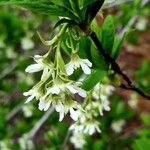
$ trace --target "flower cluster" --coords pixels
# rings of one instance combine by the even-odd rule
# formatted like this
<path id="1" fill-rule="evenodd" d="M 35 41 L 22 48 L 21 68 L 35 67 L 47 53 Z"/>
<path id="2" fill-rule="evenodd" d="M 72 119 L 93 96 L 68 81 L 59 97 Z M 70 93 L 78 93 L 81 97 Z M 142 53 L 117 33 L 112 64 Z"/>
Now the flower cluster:
<path id="1" fill-rule="evenodd" d="M 105 111 L 109 111 L 110 109 L 109 103 L 108 99 L 114 89 L 114 87 L 109 85 L 108 86 L 98 83 L 94 88 L 92 92 L 89 95 L 89 97 L 87 97 L 87 103 L 84 107 L 84 113 L 83 111 L 78 113 L 79 115 L 78 119 L 75 123 L 70 126 L 70 130 L 72 130 L 76 133 L 83 133 L 91 135 L 95 133 L 97 130 L 97 132 L 101 132 L 100 128 L 99 127 L 100 123 L 98 122 L 96 118 L 99 116 L 103 116 L 103 112 Z"/>
<path id="2" fill-rule="evenodd" d="M 77 80 L 79 81 L 72 80 L 70 76 L 73 75 L 75 70 L 79 69 L 82 74 L 87 76 L 91 74 L 92 63 L 87 59 L 80 57 L 78 53 L 78 46 L 72 44 L 68 46 L 71 47 L 72 51 L 68 60 L 71 60 L 68 62 L 66 61 L 61 53 L 61 35 L 65 32 L 69 32 L 69 30 L 66 30 L 65 25 L 63 26 L 59 34 L 50 41 L 44 41 L 40 35 L 40 37 L 43 43 L 47 45 L 51 45 L 51 48 L 48 53 L 42 56 L 40 55 L 35 55 L 33 59 L 36 63 L 32 64 L 27 67 L 25 71 L 28 73 L 42 72 L 41 80 L 27 92 L 24 92 L 23 95 L 28 97 L 25 103 L 27 103 L 35 99 L 38 101 L 38 106 L 39 110 L 43 111 L 47 111 L 49 108 L 54 107 L 55 111 L 59 113 L 59 121 L 62 121 L 64 119 L 65 115 L 69 113 L 70 117 L 74 120 L 74 123 L 70 126 L 70 130 L 73 130 L 73 134 L 77 136 L 80 134 L 86 134 L 91 135 L 97 132 L 101 132 L 100 127 L 99 129 L 100 124 L 98 120 L 97 120 L 99 116 L 103 116 L 103 111 L 109 111 L 110 109 L 108 98 L 114 89 L 112 86 L 109 86 L 98 83 L 93 89 L 88 92 L 81 88 L 82 82 L 84 80 Z M 85 99 L 83 103 L 78 102 L 76 99 L 78 97 Z M 70 37 L 71 43 L 77 43 L 72 41 L 74 39 Z M 81 145 L 85 144 L 82 140 Z M 72 138 L 72 142 L 75 140 Z"/>
<path id="3" fill-rule="evenodd" d="M 55 71 L 54 64 L 48 60 L 48 59 L 47 55 L 43 56 L 36 55 L 35 57 L 34 55 L 34 60 L 38 63 L 30 65 L 26 68 L 26 72 L 31 73 L 37 72 L 39 71 L 43 71 L 41 79 L 42 80 L 38 83 L 31 89 L 27 92 L 24 92 L 24 96 L 29 96 L 26 101 L 26 104 L 35 98 L 40 101 L 39 102 L 39 109 L 42 110 L 47 111 L 50 107 L 50 106 L 54 107 L 56 111 L 60 113 L 59 121 L 63 121 L 64 115 L 70 112 L 70 115 L 73 120 L 77 120 L 77 115 L 76 110 L 81 109 L 81 106 L 74 100 L 73 96 L 76 94 L 84 98 L 86 97 L 86 92 L 82 89 L 79 87 L 80 83 L 70 80 L 66 77 L 60 76 L 62 75 L 56 76 L 57 73 L 59 73 Z"/>

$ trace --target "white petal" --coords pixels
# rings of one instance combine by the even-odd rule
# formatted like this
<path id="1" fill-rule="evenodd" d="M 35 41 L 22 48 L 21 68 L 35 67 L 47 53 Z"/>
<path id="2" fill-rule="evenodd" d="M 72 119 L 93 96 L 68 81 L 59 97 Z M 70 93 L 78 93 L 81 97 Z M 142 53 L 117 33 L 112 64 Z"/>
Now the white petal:
<path id="1" fill-rule="evenodd" d="M 78 87 L 76 87 L 77 92 L 81 97 L 85 98 L 86 96 L 86 91 Z"/>
<path id="2" fill-rule="evenodd" d="M 101 133 L 101 131 L 99 127 L 98 126 L 94 127 L 96 128 L 97 132 Z"/>
<path id="3" fill-rule="evenodd" d="M 94 125 L 90 125 L 92 126 L 89 128 L 89 134 L 91 135 L 95 132 L 95 128 Z"/>
<path id="4" fill-rule="evenodd" d="M 58 104 L 53 103 L 54 106 L 56 111 L 59 112 L 60 112 L 64 111 L 64 107 L 62 103 L 58 103 Z"/>
<path id="5" fill-rule="evenodd" d="M 30 94 L 31 92 L 29 90 L 28 92 L 24 92 L 23 94 L 24 96 L 28 96 L 32 94 Z"/>
<path id="6" fill-rule="evenodd" d="M 103 115 L 103 110 L 101 106 L 99 106 L 99 112 L 102 117 Z"/>
<path id="7" fill-rule="evenodd" d="M 88 67 L 89 66 L 83 63 L 81 63 L 81 67 L 84 73 L 87 74 L 91 74 L 91 69 Z"/>
<path id="8" fill-rule="evenodd" d="M 72 108 L 70 108 L 70 117 L 75 121 L 77 121 L 79 116 L 79 115 L 78 111 L 76 111 Z"/>
<path id="9" fill-rule="evenodd" d="M 47 66 L 46 68 L 44 68 L 41 78 L 41 80 L 45 79 L 47 77 L 49 69 L 48 68 Z"/>
<path id="10" fill-rule="evenodd" d="M 99 99 L 99 95 L 95 92 L 93 92 L 92 95 L 95 100 L 98 100 Z"/>
<path id="11" fill-rule="evenodd" d="M 26 72 L 31 73 L 37 72 L 42 70 L 43 68 L 43 66 L 39 64 L 31 64 L 33 65 L 29 65 L 25 70 Z"/>
<path id="12" fill-rule="evenodd" d="M 73 94 L 76 94 L 77 92 L 77 91 L 74 87 L 73 85 L 68 85 L 66 86 L 69 91 Z"/>
<path id="13" fill-rule="evenodd" d="M 74 64 L 70 62 L 70 64 L 69 62 L 66 66 L 66 72 L 68 76 L 69 74 L 69 76 L 73 74 L 74 70 Z"/>
<path id="14" fill-rule="evenodd" d="M 83 59 L 83 62 L 86 64 L 90 67 L 92 67 L 92 63 L 87 59 Z"/>
<path id="15" fill-rule="evenodd" d="M 49 93 L 53 94 L 57 94 L 57 96 L 60 92 L 60 88 L 56 85 L 54 85 L 54 86 L 48 89 L 47 94 L 51 94 Z"/>
<path id="16" fill-rule="evenodd" d="M 62 103 L 56 104 L 56 105 L 53 103 L 54 106 L 56 111 L 59 112 L 59 121 L 62 121 L 64 117 L 64 107 Z"/>
<path id="17" fill-rule="evenodd" d="M 50 101 L 46 102 L 44 98 L 41 98 L 39 104 L 39 110 L 43 111 L 41 110 L 47 111 L 50 106 L 51 102 Z"/>
<path id="18" fill-rule="evenodd" d="M 44 111 L 47 111 L 49 109 L 51 102 L 49 101 L 47 102 L 46 103 L 46 107 L 45 105 Z"/>
<path id="19" fill-rule="evenodd" d="M 30 95 L 32 96 L 29 96 L 25 102 L 25 103 L 29 103 L 30 101 L 34 99 L 35 95 Z"/>
<path id="20" fill-rule="evenodd" d="M 64 116 L 64 111 L 60 112 L 59 113 L 59 121 L 61 122 L 63 120 Z"/>

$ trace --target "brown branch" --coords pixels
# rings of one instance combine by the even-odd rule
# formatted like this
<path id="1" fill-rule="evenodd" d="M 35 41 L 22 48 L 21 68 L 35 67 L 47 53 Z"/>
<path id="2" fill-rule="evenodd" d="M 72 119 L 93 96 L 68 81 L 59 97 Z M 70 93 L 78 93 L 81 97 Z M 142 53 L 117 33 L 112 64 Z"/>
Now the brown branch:
<path id="1" fill-rule="evenodd" d="M 143 97 L 147 99 L 148 100 L 150 100 L 150 95 L 147 94 L 135 85 L 134 84 L 131 80 L 121 69 L 114 59 L 110 57 L 110 55 L 104 50 L 102 45 L 95 33 L 96 32 L 91 32 L 90 37 L 96 46 L 100 53 L 103 57 L 106 62 L 110 64 L 111 64 L 112 69 L 116 72 L 114 73 L 116 73 L 123 77 L 124 81 L 128 84 L 127 85 L 121 84 L 121 86 L 120 87 L 128 90 L 132 90 L 135 91 Z"/>

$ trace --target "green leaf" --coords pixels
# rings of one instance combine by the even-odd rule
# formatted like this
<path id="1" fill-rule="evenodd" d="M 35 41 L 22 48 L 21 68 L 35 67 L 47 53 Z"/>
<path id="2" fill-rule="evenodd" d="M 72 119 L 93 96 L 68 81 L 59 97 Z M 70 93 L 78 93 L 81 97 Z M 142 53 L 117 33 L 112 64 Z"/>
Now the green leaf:
<path id="1" fill-rule="evenodd" d="M 115 30 L 114 26 L 113 17 L 110 15 L 108 15 L 105 20 L 102 28 L 102 44 L 104 49 L 111 55 L 112 55 L 113 43 L 114 45 Z"/>
<path id="2" fill-rule="evenodd" d="M 107 76 L 107 71 L 101 70 L 95 70 L 83 81 L 82 88 L 88 91 L 92 89 L 95 85 L 103 79 L 106 74 Z"/>
<path id="3" fill-rule="evenodd" d="M 103 57 L 97 49 L 93 43 L 91 46 L 91 56 L 93 64 L 96 68 L 99 68 L 103 70 L 107 70 L 109 65 L 107 64 Z"/>
<path id="4" fill-rule="evenodd" d="M 112 58 L 116 59 L 118 56 L 123 42 L 127 34 L 128 33 L 124 33 L 123 36 L 119 37 L 121 36 L 116 36 L 114 40 L 114 43 L 112 53 Z"/>
<path id="5" fill-rule="evenodd" d="M 150 145 L 149 138 L 147 138 L 143 137 L 143 138 L 135 140 L 135 141 L 132 147 L 133 149 L 134 150 L 149 150 L 150 149 Z"/>
<path id="6" fill-rule="evenodd" d="M 96 21 L 96 19 L 94 19 L 91 24 L 91 30 L 95 32 L 99 40 L 101 41 L 102 37 L 102 28 L 99 26 L 98 25 Z"/>
<path id="7" fill-rule="evenodd" d="M 145 125 L 149 127 L 150 127 L 150 115 L 145 113 L 141 114 L 141 117 L 142 121 L 144 124 Z"/>
<path id="8" fill-rule="evenodd" d="M 74 20 L 78 20 L 78 19 L 70 10 L 63 6 L 57 5 L 54 4 L 54 3 L 46 1 L 40 0 L 35 1 L 37 0 L 30 1 L 32 0 L 8 0 L 10 1 L 2 0 L 4 1 L 0 1 L 0 5 L 6 5 L 4 4 L 11 5 L 15 5 L 19 6 L 24 7 L 33 11 L 36 12 L 46 15 L 59 16 L 66 17 L 70 18 Z"/>
<path id="9" fill-rule="evenodd" d="M 89 23 L 87 24 L 91 23 L 91 22 L 95 17 L 97 13 L 100 9 L 102 6 L 104 2 L 104 0 L 96 0 L 96 1 L 87 6 L 86 12 L 85 15 L 85 19 L 86 23 Z M 87 3 L 89 2 L 88 0 Z"/>
<path id="10" fill-rule="evenodd" d="M 78 52 L 80 57 L 83 58 L 89 58 L 87 59 L 91 60 L 91 54 L 90 50 L 91 46 L 91 40 L 90 39 L 86 37 L 82 37 L 79 42 L 79 51 Z"/>

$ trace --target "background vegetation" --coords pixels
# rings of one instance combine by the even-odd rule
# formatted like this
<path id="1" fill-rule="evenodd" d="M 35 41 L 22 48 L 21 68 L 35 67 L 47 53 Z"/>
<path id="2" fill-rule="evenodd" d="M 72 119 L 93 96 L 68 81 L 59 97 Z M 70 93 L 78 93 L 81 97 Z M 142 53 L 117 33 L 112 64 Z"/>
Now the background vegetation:
<path id="1" fill-rule="evenodd" d="M 43 46 L 36 32 L 39 31 L 46 38 L 48 38 L 53 26 L 54 26 L 55 18 L 39 14 L 34 14 L 29 11 L 12 6 L 0 6 L 0 149 L 3 150 L 26 150 L 31 149 L 42 150 L 73 149 L 74 147 L 70 141 L 68 133 L 68 128 L 71 121 L 67 116 L 63 122 L 58 122 L 58 114 L 54 113 L 46 112 L 47 115 L 38 110 L 36 101 L 26 105 L 24 104 L 25 98 L 22 94 L 23 92 L 28 90 L 39 79 L 39 75 L 30 75 L 25 73 L 25 68 L 33 61 L 31 57 L 35 54 L 44 54 L 48 49 L 48 47 Z M 83 149 L 88 150 L 124 150 L 128 149 L 139 150 L 150 150 L 150 141 L 150 102 L 146 101 L 133 92 L 117 88 L 110 99 L 111 105 L 111 111 L 106 113 L 104 117 L 100 120 L 101 124 L 102 133 L 86 137 L 86 143 Z M 116 32 L 122 32 L 123 27 L 127 27 L 129 21 L 136 19 L 132 25 L 133 29 L 129 32 L 121 50 L 121 54 L 117 60 L 119 64 L 129 75 L 145 92 L 150 93 L 150 78 L 149 74 L 150 68 L 150 25 L 149 23 L 150 5 L 148 4 L 139 11 L 139 7 L 138 2 L 116 5 L 103 9 L 104 19 L 107 14 L 112 14 L 114 19 Z M 101 15 L 97 15 L 97 21 L 101 27 L 103 21 Z M 31 139 L 26 139 L 27 135 L 31 135 Z"/>

